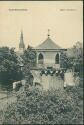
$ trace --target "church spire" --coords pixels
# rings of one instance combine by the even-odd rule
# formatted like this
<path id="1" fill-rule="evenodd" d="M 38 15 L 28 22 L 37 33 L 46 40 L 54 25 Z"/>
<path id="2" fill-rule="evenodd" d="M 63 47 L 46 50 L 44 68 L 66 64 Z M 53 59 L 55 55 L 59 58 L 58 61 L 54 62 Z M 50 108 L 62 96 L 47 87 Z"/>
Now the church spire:
<path id="1" fill-rule="evenodd" d="M 25 47 L 24 41 L 23 38 L 23 31 L 21 29 L 20 41 L 19 46 L 19 50 L 24 51 Z"/>

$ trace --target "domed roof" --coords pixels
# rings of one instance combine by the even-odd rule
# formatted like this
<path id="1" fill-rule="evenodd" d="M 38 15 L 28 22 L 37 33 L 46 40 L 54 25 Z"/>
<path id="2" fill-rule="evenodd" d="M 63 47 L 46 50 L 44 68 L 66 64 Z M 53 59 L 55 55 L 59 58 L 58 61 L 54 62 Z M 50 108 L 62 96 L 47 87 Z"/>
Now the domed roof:
<path id="1" fill-rule="evenodd" d="M 35 49 L 61 49 L 61 47 L 59 46 L 50 39 L 50 37 L 48 37 L 45 41 L 36 47 Z"/>

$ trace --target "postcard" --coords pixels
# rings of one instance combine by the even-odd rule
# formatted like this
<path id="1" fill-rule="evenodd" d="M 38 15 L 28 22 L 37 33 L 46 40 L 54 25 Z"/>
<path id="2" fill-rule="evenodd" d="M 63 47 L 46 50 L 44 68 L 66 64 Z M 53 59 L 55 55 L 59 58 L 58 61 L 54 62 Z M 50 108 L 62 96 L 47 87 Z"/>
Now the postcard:
<path id="1" fill-rule="evenodd" d="M 0 1 L 0 124 L 60 124 L 83 124 L 83 1 Z"/>

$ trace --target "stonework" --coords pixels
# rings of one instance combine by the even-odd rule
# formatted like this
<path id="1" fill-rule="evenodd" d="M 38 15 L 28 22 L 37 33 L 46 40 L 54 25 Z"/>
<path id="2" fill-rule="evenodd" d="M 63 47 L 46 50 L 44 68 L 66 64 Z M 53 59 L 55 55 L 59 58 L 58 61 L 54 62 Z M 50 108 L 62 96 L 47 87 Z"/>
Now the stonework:
<path id="1" fill-rule="evenodd" d="M 48 75 L 46 76 L 44 73 L 41 77 L 40 72 L 40 70 L 32 70 L 32 74 L 34 77 L 34 81 L 33 81 L 35 85 L 35 83 L 39 83 L 41 88 L 45 90 L 56 89 L 61 89 L 61 91 L 64 87 L 64 83 L 63 79 L 59 76 L 56 76 L 56 74 L 52 75 L 54 76 Z"/>

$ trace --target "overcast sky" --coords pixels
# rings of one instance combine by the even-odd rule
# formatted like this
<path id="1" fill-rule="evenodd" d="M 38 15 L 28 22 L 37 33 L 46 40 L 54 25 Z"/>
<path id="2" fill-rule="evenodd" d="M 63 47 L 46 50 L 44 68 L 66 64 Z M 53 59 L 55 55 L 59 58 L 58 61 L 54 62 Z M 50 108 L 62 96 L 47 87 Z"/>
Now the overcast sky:
<path id="1" fill-rule="evenodd" d="M 18 47 L 20 39 L 20 35 L 21 29 L 23 30 L 24 38 L 24 42 L 27 48 L 28 44 L 32 46 L 36 46 L 44 41 L 47 37 L 48 29 L 50 29 L 50 36 L 53 41 L 63 48 L 71 47 L 78 41 L 83 42 L 83 5 L 82 1 L 39 1 L 6 1 L 0 1 L 0 46 L 4 46 L 15 47 L 18 49 Z"/>

